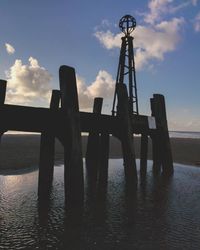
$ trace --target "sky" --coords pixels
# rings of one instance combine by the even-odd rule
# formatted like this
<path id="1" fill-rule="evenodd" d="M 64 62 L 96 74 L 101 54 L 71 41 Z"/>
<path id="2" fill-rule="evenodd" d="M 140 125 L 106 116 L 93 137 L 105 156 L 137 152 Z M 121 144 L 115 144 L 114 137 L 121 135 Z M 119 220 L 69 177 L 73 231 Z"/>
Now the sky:
<path id="1" fill-rule="evenodd" d="M 52 89 L 59 89 L 58 69 L 63 64 L 75 67 L 76 71 L 80 110 L 91 111 L 94 97 L 104 97 L 104 113 L 111 114 L 112 105 L 122 34 L 118 27 L 119 20 L 123 15 L 130 14 L 136 18 L 137 26 L 133 33 L 134 39 L 136 70 L 139 105 L 139 114 L 150 115 L 150 107 L 149 100 L 154 93 L 164 94 L 166 101 L 169 130 L 200 131 L 200 27 L 200 0 L 128 0 L 124 1 L 112 0 L 95 1 L 91 0 L 33 0 L 0 0 L 0 79 L 6 79 L 8 83 L 7 88 L 6 103 L 23 105 L 49 107 L 50 94 Z"/>

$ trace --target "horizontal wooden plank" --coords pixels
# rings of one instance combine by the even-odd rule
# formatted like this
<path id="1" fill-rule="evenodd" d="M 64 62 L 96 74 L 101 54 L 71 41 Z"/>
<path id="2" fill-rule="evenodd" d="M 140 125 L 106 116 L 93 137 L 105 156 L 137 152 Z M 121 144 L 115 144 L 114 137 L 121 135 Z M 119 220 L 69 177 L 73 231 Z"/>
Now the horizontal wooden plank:
<path id="1" fill-rule="evenodd" d="M 0 130 L 24 131 L 25 132 L 42 132 L 46 130 L 57 132 L 64 131 L 62 130 L 67 129 L 67 119 L 66 114 L 64 114 L 60 108 L 58 111 L 51 110 L 48 108 L 40 108 L 23 106 L 3 104 L 0 108 Z M 88 132 L 93 131 L 111 133 L 117 133 L 119 126 L 118 118 L 110 115 L 99 114 L 84 112 L 79 112 L 81 124 L 81 132 Z M 147 116 L 133 116 L 131 120 L 132 127 L 134 133 L 139 134 L 145 131 L 148 133 L 148 120 Z"/>
<path id="2" fill-rule="evenodd" d="M 40 108 L 28 107 L 12 105 L 4 105 L 0 107 L 0 127 L 1 129 L 17 131 L 34 132 L 41 132 L 45 130 L 46 128 L 51 129 L 53 126 L 56 120 L 60 120 L 59 115 L 60 117 L 59 112 L 56 112 L 46 108 Z"/>

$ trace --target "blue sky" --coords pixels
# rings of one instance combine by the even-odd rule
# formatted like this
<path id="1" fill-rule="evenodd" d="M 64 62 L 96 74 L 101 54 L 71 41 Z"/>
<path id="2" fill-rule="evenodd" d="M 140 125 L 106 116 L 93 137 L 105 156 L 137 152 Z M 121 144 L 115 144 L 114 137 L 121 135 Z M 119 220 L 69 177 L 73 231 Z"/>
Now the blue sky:
<path id="1" fill-rule="evenodd" d="M 63 64 L 70 65 L 76 68 L 81 110 L 90 110 L 92 106 L 92 101 L 95 96 L 105 97 L 104 112 L 110 113 L 117 68 L 119 53 L 121 32 L 118 27 L 118 21 L 125 14 L 132 14 L 137 19 L 137 28 L 133 34 L 136 58 L 138 95 L 139 99 L 139 110 L 141 114 L 150 114 L 149 99 L 154 92 L 164 94 L 166 98 L 169 126 L 170 130 L 183 130 L 200 131 L 200 100 L 199 96 L 200 90 L 200 52 L 199 48 L 200 40 L 200 0 L 145 0 L 125 1 L 103 0 L 99 1 L 85 0 L 46 0 L 40 1 L 14 0 L 1 0 L 0 5 L 0 79 L 8 79 L 8 88 L 6 102 L 10 103 L 39 106 L 48 106 L 50 89 L 59 87 L 58 78 L 58 67 Z"/>

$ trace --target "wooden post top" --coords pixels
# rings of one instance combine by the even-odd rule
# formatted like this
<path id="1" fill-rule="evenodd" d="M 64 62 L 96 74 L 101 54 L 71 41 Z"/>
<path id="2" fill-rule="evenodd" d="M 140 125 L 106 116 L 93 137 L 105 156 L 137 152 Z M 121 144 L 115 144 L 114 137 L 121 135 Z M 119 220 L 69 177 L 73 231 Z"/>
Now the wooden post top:
<path id="1" fill-rule="evenodd" d="M 69 107 L 72 111 L 79 112 L 78 96 L 77 91 L 76 77 L 75 73 L 75 69 L 71 67 L 64 65 L 62 65 L 59 70 L 60 87 L 61 95 L 61 108 L 64 112 L 68 112 L 69 111 Z"/>
<path id="2" fill-rule="evenodd" d="M 5 101 L 6 93 L 7 81 L 3 80 L 0 79 L 0 105 L 3 105 Z"/>

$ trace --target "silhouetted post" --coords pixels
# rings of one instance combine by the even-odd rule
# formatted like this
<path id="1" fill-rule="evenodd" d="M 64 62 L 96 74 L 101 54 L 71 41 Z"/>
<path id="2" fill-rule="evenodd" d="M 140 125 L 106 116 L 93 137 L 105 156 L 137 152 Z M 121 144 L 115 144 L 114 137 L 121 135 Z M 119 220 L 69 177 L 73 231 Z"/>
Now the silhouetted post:
<path id="1" fill-rule="evenodd" d="M 155 100 L 156 99 L 152 98 L 150 100 L 152 116 L 155 117 L 157 128 L 156 130 L 151 131 L 152 147 L 152 151 L 153 167 L 153 171 L 155 174 L 159 174 L 161 170 L 161 146 L 159 140 L 160 142 L 160 130 L 159 132 L 157 125 L 158 127 L 158 117 Z"/>
<path id="2" fill-rule="evenodd" d="M 157 147 L 160 147 L 160 151 L 162 166 L 164 176 L 165 175 L 171 175 L 173 172 L 173 162 L 171 148 L 169 135 L 167 122 L 166 109 L 165 104 L 165 100 L 163 95 L 155 94 L 153 96 L 154 110 L 155 114 L 154 114 L 156 121 L 159 139 L 156 144 L 157 144 Z"/>
<path id="3" fill-rule="evenodd" d="M 109 144 L 110 138 L 109 134 L 105 133 L 101 133 L 100 142 L 100 160 L 99 177 L 99 184 L 105 184 L 107 182 L 108 172 L 109 154 Z"/>
<path id="4" fill-rule="evenodd" d="M 80 120 L 79 108 L 77 90 L 75 71 L 73 68 L 66 66 L 61 66 L 59 72 L 60 83 L 61 97 L 61 109 L 63 113 L 66 117 L 68 124 L 68 130 L 64 128 L 63 134 L 63 138 L 67 138 L 64 141 L 64 166 L 65 188 L 65 193 L 66 201 L 69 202 L 69 206 L 74 206 L 78 207 L 83 205 L 84 197 L 83 167 L 81 139 Z"/>
<path id="5" fill-rule="evenodd" d="M 152 143 L 152 150 L 153 166 L 153 170 L 154 174 L 159 174 L 161 170 L 162 160 L 162 156 L 161 147 L 162 147 L 160 143 L 160 132 L 158 131 L 154 131 L 154 133 L 153 131 L 151 135 Z"/>
<path id="6" fill-rule="evenodd" d="M 6 94 L 7 81 L 3 80 L 0 80 L 0 108 L 3 104 L 4 105 Z M 0 143 L 1 141 L 1 137 L 5 131 L 0 131 Z"/>
<path id="7" fill-rule="evenodd" d="M 100 149 L 100 139 L 99 132 L 94 131 L 90 131 L 92 132 L 89 132 L 87 145 L 86 158 L 86 166 L 88 173 L 88 177 L 91 177 L 91 181 L 92 179 L 94 183 L 95 184 L 97 180 L 99 161 Z M 96 114 L 101 114 L 103 99 L 104 98 L 95 98 L 94 100 L 93 109 L 93 113 Z"/>
<path id="8" fill-rule="evenodd" d="M 142 175 L 146 175 L 147 167 L 147 161 L 148 145 L 148 135 L 145 133 L 144 132 L 141 136 L 141 145 L 140 160 L 140 172 Z"/>
<path id="9" fill-rule="evenodd" d="M 49 193 L 52 183 L 53 177 L 54 163 L 55 143 L 55 135 L 51 132 L 53 131 L 48 131 L 48 127 L 47 130 L 41 133 L 40 150 L 39 171 L 38 191 L 38 195 L 41 196 L 47 195 Z M 58 90 L 53 90 L 52 93 L 50 105 L 50 110 L 55 111 L 59 109 L 60 95 L 60 91 Z"/>
<path id="10" fill-rule="evenodd" d="M 119 128 L 121 140 L 123 154 L 124 162 L 125 177 L 127 182 L 127 184 L 137 184 L 137 173 L 135 157 L 135 152 L 134 148 L 133 135 L 130 121 L 130 117 L 128 105 L 128 96 L 126 86 L 125 84 L 117 83 L 116 86 L 117 90 L 118 104 L 117 114 L 119 118 Z"/>
<path id="11" fill-rule="evenodd" d="M 0 106 L 4 104 L 6 93 L 7 81 L 3 80 L 0 80 Z"/>

